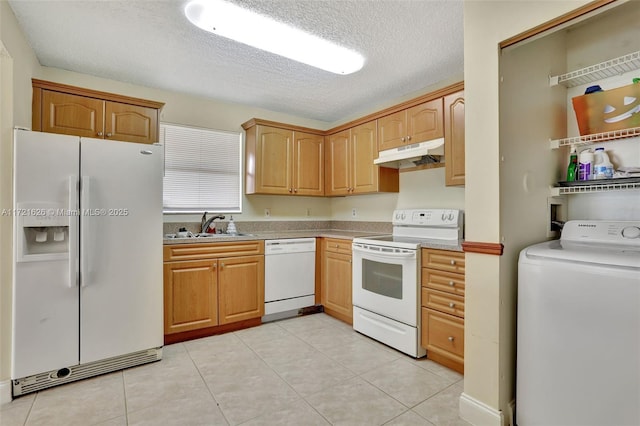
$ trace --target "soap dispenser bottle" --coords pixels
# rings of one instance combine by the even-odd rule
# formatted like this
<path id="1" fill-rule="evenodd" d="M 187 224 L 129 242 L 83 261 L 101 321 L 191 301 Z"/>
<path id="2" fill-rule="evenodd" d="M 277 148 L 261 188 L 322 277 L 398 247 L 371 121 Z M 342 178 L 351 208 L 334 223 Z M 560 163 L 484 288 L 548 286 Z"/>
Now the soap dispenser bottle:
<path id="1" fill-rule="evenodd" d="M 237 230 L 232 216 L 230 216 L 230 219 L 227 226 L 227 233 L 230 234 L 234 235 L 237 234 Z"/>

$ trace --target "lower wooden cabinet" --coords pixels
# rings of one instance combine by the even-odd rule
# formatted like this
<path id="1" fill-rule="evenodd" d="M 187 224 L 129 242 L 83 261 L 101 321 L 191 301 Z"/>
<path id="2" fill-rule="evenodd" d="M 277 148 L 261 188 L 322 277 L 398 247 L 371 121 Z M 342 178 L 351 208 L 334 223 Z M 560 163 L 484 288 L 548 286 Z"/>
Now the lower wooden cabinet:
<path id="1" fill-rule="evenodd" d="M 324 308 L 325 313 L 350 324 L 353 323 L 352 288 L 352 261 L 351 240 L 347 240 L 327 238 L 323 238 L 320 245 L 321 249 L 321 302 Z"/>
<path id="2" fill-rule="evenodd" d="M 421 344 L 427 351 L 427 358 L 460 372 L 464 373 L 464 334 L 465 254 L 460 252 L 422 248 L 421 324 Z"/>
<path id="3" fill-rule="evenodd" d="M 264 314 L 265 297 L 264 292 L 264 256 L 243 256 L 245 257 L 223 258 L 218 260 L 218 283 L 219 305 L 219 324 L 227 324 L 253 318 L 261 318 Z"/>
<path id="4" fill-rule="evenodd" d="M 218 332 L 217 326 L 223 326 L 249 320 L 260 320 L 264 313 L 264 243 L 260 240 L 227 244 L 223 243 L 203 244 L 184 244 L 164 247 L 164 336 L 187 333 L 185 338 L 170 341 L 184 340 Z M 205 334 L 194 332 L 204 330 Z"/>
<path id="5" fill-rule="evenodd" d="M 192 330 L 205 327 L 210 327 L 218 325 L 218 285 L 217 260 L 207 260 L 203 261 L 188 261 L 168 263 L 164 263 L 164 333 L 168 334 Z"/>

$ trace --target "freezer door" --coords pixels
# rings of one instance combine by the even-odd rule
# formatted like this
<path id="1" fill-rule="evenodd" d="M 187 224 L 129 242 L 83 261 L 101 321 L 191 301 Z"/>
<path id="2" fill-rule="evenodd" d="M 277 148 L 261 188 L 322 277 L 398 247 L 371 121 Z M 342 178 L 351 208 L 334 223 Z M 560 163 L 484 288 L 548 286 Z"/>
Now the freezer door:
<path id="1" fill-rule="evenodd" d="M 86 363 L 163 345 L 162 219 L 162 147 L 157 145 L 136 144 L 83 138 L 81 142 L 81 169 L 80 202 L 81 206 L 80 271 L 81 292 L 80 313 L 80 362 Z"/>
<path id="2" fill-rule="evenodd" d="M 79 137 L 16 130 L 14 141 L 14 208 L 11 215 L 14 223 L 12 366 L 12 378 L 17 379 L 78 364 L 79 356 L 79 293 L 76 277 L 77 218 L 74 214 L 77 206 L 77 180 L 79 161 Z"/>

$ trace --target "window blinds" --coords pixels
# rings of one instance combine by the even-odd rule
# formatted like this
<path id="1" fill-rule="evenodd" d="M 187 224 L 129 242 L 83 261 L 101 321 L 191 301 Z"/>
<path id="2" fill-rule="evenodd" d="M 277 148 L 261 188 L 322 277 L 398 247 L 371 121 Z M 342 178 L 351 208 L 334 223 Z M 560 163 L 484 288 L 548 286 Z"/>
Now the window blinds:
<path id="1" fill-rule="evenodd" d="M 203 212 L 234 213 L 241 212 L 242 189 L 241 184 L 241 134 L 215 130 L 160 123 L 160 141 L 164 144 L 165 160 L 165 173 L 163 183 L 163 205 L 165 213 L 199 213 Z"/>

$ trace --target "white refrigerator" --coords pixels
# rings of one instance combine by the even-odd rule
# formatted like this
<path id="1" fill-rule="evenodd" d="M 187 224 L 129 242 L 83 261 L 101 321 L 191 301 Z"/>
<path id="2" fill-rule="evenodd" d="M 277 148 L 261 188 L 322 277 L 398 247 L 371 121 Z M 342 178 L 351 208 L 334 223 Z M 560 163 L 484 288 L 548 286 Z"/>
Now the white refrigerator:
<path id="1" fill-rule="evenodd" d="M 13 394 L 20 395 L 56 385 L 160 359 L 162 355 L 163 335 L 162 234 L 162 188 L 163 152 L 161 146 L 104 140 L 21 130 L 16 130 L 14 136 L 14 238 L 12 372 Z"/>

